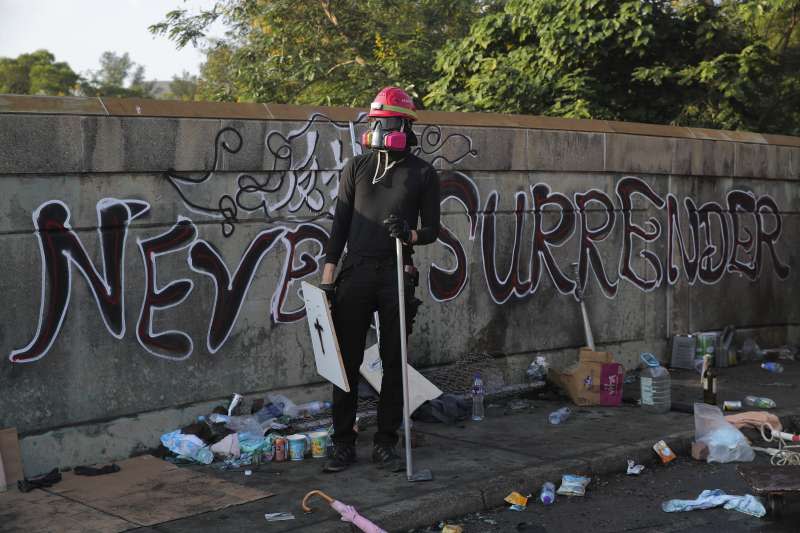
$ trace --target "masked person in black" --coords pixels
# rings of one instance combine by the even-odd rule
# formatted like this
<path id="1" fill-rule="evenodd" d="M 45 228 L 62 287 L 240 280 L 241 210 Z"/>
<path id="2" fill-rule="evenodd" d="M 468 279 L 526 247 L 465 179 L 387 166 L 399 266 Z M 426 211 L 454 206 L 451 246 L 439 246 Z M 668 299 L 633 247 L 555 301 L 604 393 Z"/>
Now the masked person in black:
<path id="1" fill-rule="evenodd" d="M 334 456 L 325 465 L 324 472 L 339 472 L 356 460 L 354 427 L 357 409 L 359 370 L 363 360 L 366 338 L 374 311 L 379 313 L 379 345 L 383 374 L 378 411 L 378 428 L 374 438 L 372 460 L 381 468 L 399 472 L 404 466 L 396 450 L 397 432 L 402 422 L 403 405 L 396 253 L 396 237 L 403 242 L 407 323 L 411 324 L 420 301 L 413 296 L 418 276 L 411 260 L 412 246 L 432 243 L 437 239 L 440 225 L 439 175 L 431 165 L 411 153 L 410 149 L 417 141 L 410 124 L 416 119 L 415 107 L 410 96 L 397 87 L 387 87 L 380 91 L 371 105 L 369 115 L 369 130 L 362 136 L 362 143 L 369 151 L 350 160 L 342 171 L 331 234 L 325 250 L 326 257 L 321 286 L 333 305 L 333 319 L 350 388 L 349 393 L 333 387 Z M 345 245 L 348 250 L 334 284 L 334 273 Z"/>

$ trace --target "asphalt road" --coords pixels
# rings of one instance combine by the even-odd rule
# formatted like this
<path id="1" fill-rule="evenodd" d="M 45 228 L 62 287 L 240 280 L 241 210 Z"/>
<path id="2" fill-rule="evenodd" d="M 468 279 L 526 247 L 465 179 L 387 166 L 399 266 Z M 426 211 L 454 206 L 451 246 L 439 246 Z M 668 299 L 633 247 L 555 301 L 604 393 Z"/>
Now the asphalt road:
<path id="1" fill-rule="evenodd" d="M 743 532 L 800 532 L 800 496 L 785 502 L 783 519 L 775 522 L 766 517 L 760 519 L 737 512 L 720 509 L 702 510 L 679 513 L 666 513 L 661 510 L 662 501 L 670 499 L 695 499 L 703 489 L 721 489 L 730 494 L 744 494 L 753 491 L 737 472 L 735 464 L 710 464 L 695 462 L 688 458 L 681 458 L 667 466 L 660 465 L 645 469 L 640 476 L 628 476 L 622 473 L 608 477 L 593 479 L 584 497 L 557 497 L 556 504 L 546 507 L 533 498 L 526 511 L 516 512 L 504 507 L 487 513 L 476 513 L 459 517 L 445 517 L 444 523 L 461 525 L 465 533 L 492 533 L 521 531 L 535 533 L 557 533 L 668 532 L 694 532 L 734 533 Z M 443 523 L 413 531 L 417 533 L 441 531 Z M 620 465 L 621 473 L 626 465 Z"/>

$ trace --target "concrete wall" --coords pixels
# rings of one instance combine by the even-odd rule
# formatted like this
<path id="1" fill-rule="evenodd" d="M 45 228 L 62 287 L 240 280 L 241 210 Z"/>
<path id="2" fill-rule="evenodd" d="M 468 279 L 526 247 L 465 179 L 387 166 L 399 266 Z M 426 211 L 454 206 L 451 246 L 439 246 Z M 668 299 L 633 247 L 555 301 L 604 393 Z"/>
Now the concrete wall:
<path id="1" fill-rule="evenodd" d="M 118 458 L 156 444 L 159 434 L 184 423 L 235 391 L 253 395 L 286 388 L 298 399 L 329 394 L 316 373 L 298 290 L 300 280 L 317 281 L 342 165 L 361 149 L 355 141 L 365 126 L 361 110 L 258 105 L 181 104 L 137 100 L 0 97 L 0 295 L 0 352 L 0 425 L 19 428 L 28 473 L 62 465 Z M 468 351 L 486 350 L 504 353 L 508 380 L 520 380 L 533 352 L 546 352 L 557 366 L 571 362 L 584 337 L 570 264 L 577 261 L 596 340 L 629 366 L 643 349 L 667 359 L 670 335 L 733 325 L 753 331 L 764 344 L 783 342 L 800 322 L 800 309 L 789 289 L 796 284 L 800 262 L 797 252 L 800 163 L 800 139 L 734 132 L 532 117 L 428 112 L 417 125 L 422 155 L 441 169 L 443 228 L 439 242 L 416 250 L 422 277 L 418 294 L 424 301 L 410 345 L 412 363 L 421 368 L 448 363 Z"/>

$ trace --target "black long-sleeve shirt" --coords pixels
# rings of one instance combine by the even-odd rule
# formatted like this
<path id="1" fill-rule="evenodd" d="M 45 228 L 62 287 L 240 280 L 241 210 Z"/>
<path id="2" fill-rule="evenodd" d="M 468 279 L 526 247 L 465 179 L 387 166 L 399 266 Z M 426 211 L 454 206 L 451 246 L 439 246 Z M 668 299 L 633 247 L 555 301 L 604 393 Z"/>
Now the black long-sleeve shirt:
<path id="1" fill-rule="evenodd" d="M 402 157 L 376 185 L 372 183 L 379 160 L 379 155 L 375 150 L 351 159 L 345 166 L 341 176 L 331 235 L 326 247 L 326 263 L 338 263 L 345 245 L 349 248 L 348 253 L 365 256 L 392 256 L 395 252 L 395 244 L 382 222 L 393 213 L 405 218 L 411 228 L 417 231 L 416 245 L 433 243 L 438 237 L 440 225 L 439 179 L 436 170 L 427 162 L 409 153 L 390 155 L 390 159 Z"/>

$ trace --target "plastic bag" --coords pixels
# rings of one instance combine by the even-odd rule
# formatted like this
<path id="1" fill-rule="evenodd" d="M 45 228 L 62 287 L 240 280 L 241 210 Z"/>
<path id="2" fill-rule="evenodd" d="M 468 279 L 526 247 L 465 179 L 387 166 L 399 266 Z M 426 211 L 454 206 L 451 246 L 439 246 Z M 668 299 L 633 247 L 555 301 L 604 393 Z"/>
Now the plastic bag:
<path id="1" fill-rule="evenodd" d="M 190 459 L 203 464 L 210 464 L 213 460 L 213 454 L 204 442 L 197 436 L 188 434 L 183 434 L 180 429 L 162 435 L 160 440 L 163 445 L 172 452 L 182 458 Z"/>
<path id="2" fill-rule="evenodd" d="M 255 416 L 250 415 L 246 416 L 229 416 L 214 413 L 209 416 L 209 420 L 213 423 L 224 423 L 227 428 L 237 433 L 248 433 L 263 436 L 265 429 Z"/>
<path id="3" fill-rule="evenodd" d="M 545 381 L 549 366 L 544 356 L 536 356 L 534 360 L 530 364 L 526 372 L 528 377 L 529 381 L 534 382 Z"/>
<path id="4" fill-rule="evenodd" d="M 709 452 L 707 462 L 727 463 L 736 461 L 749 462 L 754 459 L 755 454 L 744 435 L 730 423 L 726 421 L 721 411 L 718 407 L 702 403 L 694 403 L 695 441 L 705 443 L 708 447 Z"/>
<path id="5" fill-rule="evenodd" d="M 284 415 L 292 416 L 292 413 L 296 411 L 296 404 L 287 397 L 285 395 L 269 393 L 267 395 L 267 399 L 271 406 L 274 410 L 273 413 L 280 413 L 275 415 L 277 417 Z"/>
<path id="6" fill-rule="evenodd" d="M 588 477 L 567 474 L 562 476 L 561 484 L 556 493 L 559 495 L 576 496 L 584 496 L 586 487 L 590 482 L 592 478 Z"/>

